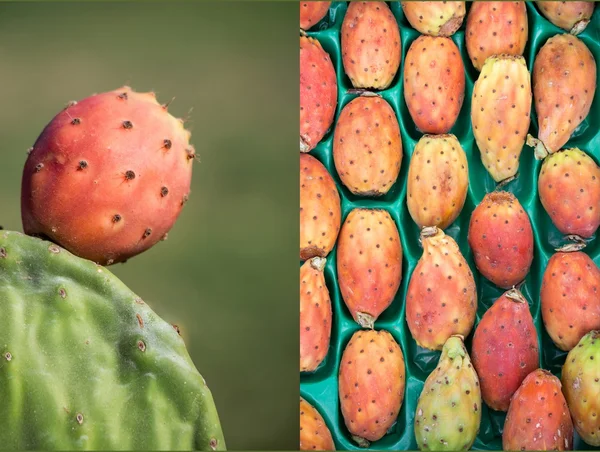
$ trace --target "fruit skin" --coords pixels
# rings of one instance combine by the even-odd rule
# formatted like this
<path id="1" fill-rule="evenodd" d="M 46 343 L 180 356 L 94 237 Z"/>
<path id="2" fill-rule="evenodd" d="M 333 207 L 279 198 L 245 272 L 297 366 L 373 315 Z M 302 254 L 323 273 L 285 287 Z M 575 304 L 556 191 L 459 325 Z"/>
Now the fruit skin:
<path id="1" fill-rule="evenodd" d="M 353 194 L 364 196 L 380 196 L 388 192 L 397 179 L 400 169 L 403 156 L 402 144 L 399 125 L 393 110 L 385 100 L 378 96 L 361 96 L 354 99 L 343 108 L 339 116 L 335 129 L 333 145 L 333 155 L 336 168 L 342 182 Z"/>
<path id="2" fill-rule="evenodd" d="M 543 158 L 548 153 L 556 152 L 565 145 L 575 130 L 588 115 L 595 94 L 597 73 L 595 60 L 592 54 L 583 42 L 577 37 L 567 34 L 561 34 L 549 38 L 539 51 L 534 62 L 532 77 L 535 108 L 539 124 L 539 128 L 537 140 L 532 137 L 528 138 L 528 144 L 534 148 L 538 159 Z"/>
<path id="3" fill-rule="evenodd" d="M 506 289 L 514 286 L 523 281 L 530 269 L 533 259 L 533 233 L 529 217 L 518 200 L 512 193 L 503 191 L 496 191 L 487 194 L 472 213 L 469 225 L 468 238 L 469 245 L 473 252 L 476 266 L 482 275 L 499 287 Z"/>
<path id="4" fill-rule="evenodd" d="M 594 9 L 594 2 L 580 1 L 563 1 L 559 2 L 551 1 L 536 1 L 537 6 L 543 15 L 551 22 L 555 25 L 569 32 L 574 35 L 581 33 L 587 26 L 592 16 Z"/>
<path id="5" fill-rule="evenodd" d="M 483 164 L 496 182 L 515 176 L 519 167 L 519 158 L 526 139 L 529 127 L 532 98 L 530 75 L 523 57 L 504 54 L 490 57 L 486 61 L 477 80 L 474 85 L 472 97 L 471 119 L 473 127 L 473 131 Z"/>
<path id="6" fill-rule="evenodd" d="M 152 247 L 164 237 L 174 224 L 189 196 L 192 171 L 195 154 L 193 147 L 189 144 L 190 132 L 184 129 L 183 122 L 170 115 L 156 100 L 154 93 L 136 93 L 126 86 L 116 90 L 91 96 L 78 102 L 72 102 L 52 119 L 39 136 L 30 152 L 24 167 L 22 179 L 21 206 L 23 229 L 26 234 L 46 237 L 79 256 L 106 265 L 124 261 Z"/>
<path id="7" fill-rule="evenodd" d="M 392 302 L 399 288 L 402 277 L 402 260 L 403 252 L 398 230 L 394 221 L 386 210 L 357 208 L 351 211 L 344 222 L 339 237 L 337 251 L 337 264 L 338 282 L 343 299 L 355 321 L 365 328 L 372 328 L 376 319 Z"/>
<path id="8" fill-rule="evenodd" d="M 304 398 L 300 397 L 300 450 L 315 450 L 336 451 L 330 430 L 318 410 L 309 403 Z"/>
<path id="9" fill-rule="evenodd" d="M 562 393 L 560 380 L 549 372 L 541 369 L 537 369 L 528 375 L 512 397 L 505 421 L 502 438 L 503 444 L 503 450 L 573 450 L 573 426 L 565 398 Z"/>
<path id="10" fill-rule="evenodd" d="M 146 304 L 107 269 L 87 260 L 79 258 L 53 243 L 10 231 L 0 231 L 0 382 L 0 417 L 4 426 L 0 431 L 0 448 L 11 450 L 149 450 L 225 450 L 225 443 L 211 392 L 191 361 L 183 341 L 174 327 L 163 320 Z"/>
<path id="11" fill-rule="evenodd" d="M 600 300 L 597 291 L 600 286 L 600 270 L 589 256 L 582 251 L 566 252 L 558 251 L 549 260 L 543 276 L 540 298 L 543 321 L 547 332 L 557 347 L 565 351 L 572 350 L 586 333 L 594 329 L 600 329 Z"/>
<path id="12" fill-rule="evenodd" d="M 396 420 L 404 399 L 405 383 L 405 364 L 402 350 L 390 333 L 384 330 L 360 330 L 354 333 L 344 351 L 339 368 L 339 398 L 346 427 L 360 447 L 368 447 L 370 442 L 380 440 Z"/>
<path id="13" fill-rule="evenodd" d="M 465 33 L 465 38 L 467 51 L 473 65 L 479 72 L 482 68 L 486 59 L 491 56 L 500 54 L 523 55 L 528 37 L 528 28 L 527 13 L 525 2 L 519 1 L 504 2 L 500 1 L 492 2 L 473 2 L 467 18 Z"/>
<path id="14" fill-rule="evenodd" d="M 323 138 L 333 123 L 337 102 L 337 82 L 335 70 L 329 54 L 323 50 L 318 40 L 309 37 L 301 36 L 300 41 L 300 152 L 310 152 Z"/>
<path id="15" fill-rule="evenodd" d="M 407 53 L 404 68 L 404 98 L 410 114 L 417 128 L 423 133 L 436 134 L 443 134 L 448 133 L 455 123 L 463 103 L 465 91 L 465 70 L 458 48 L 451 38 L 443 37 L 419 36 L 411 45 Z"/>
<path id="16" fill-rule="evenodd" d="M 315 256 L 326 257 L 334 246 L 341 226 L 341 211 L 340 198 L 334 181 L 322 163 L 309 154 L 300 154 L 300 260 L 305 260 Z"/>
<path id="17" fill-rule="evenodd" d="M 461 212 L 466 199 L 468 186 L 468 162 L 464 151 L 456 137 L 450 133 L 442 135 L 425 135 L 418 141 L 409 164 L 407 190 L 407 207 L 414 222 L 421 228 L 425 226 L 436 226 L 443 230 L 451 225 Z"/>
<path id="18" fill-rule="evenodd" d="M 527 375 L 539 367 L 539 348 L 537 334 L 527 301 L 517 289 L 511 289 L 498 298 L 482 317 L 476 329 L 473 337 L 471 354 L 474 366 L 480 380 L 483 399 L 490 408 L 500 411 L 508 411 L 510 399 Z"/>
<path id="19" fill-rule="evenodd" d="M 600 359 L 600 330 L 592 330 L 583 337 L 579 342 L 568 354 L 562 369 L 562 378 L 563 392 L 572 417 L 575 428 L 583 440 L 591 446 L 600 446 L 600 399 L 600 386 L 598 382 L 600 378 L 600 367 L 598 363 Z"/>
<path id="20" fill-rule="evenodd" d="M 330 342 L 332 318 L 331 302 L 323 271 L 326 262 L 325 258 L 315 257 L 305 262 L 300 269 L 300 372 L 313 372 L 325 358 L 328 352 Z"/>
<path id="21" fill-rule="evenodd" d="M 391 11 L 385 2 L 350 2 L 341 27 L 341 42 L 342 60 L 345 72 L 348 76 L 354 88 L 371 88 L 380 90 L 389 87 L 399 69 L 401 58 L 401 39 L 397 23 Z"/>
<path id="22" fill-rule="evenodd" d="M 321 21 L 327 14 L 332 1 L 306 1 L 300 3 L 300 28 L 305 30 L 309 29 Z"/>
<path id="23" fill-rule="evenodd" d="M 474 442 L 480 427 L 482 401 L 479 380 L 463 342 L 462 336 L 458 335 L 449 337 L 444 345 L 438 365 L 428 377 L 425 383 L 417 404 L 414 425 L 415 437 L 420 450 L 469 450 Z"/>
<path id="24" fill-rule="evenodd" d="M 577 148 L 573 148 L 554 153 L 546 157 L 542 165 L 538 182 L 538 190 L 541 203 L 556 227 L 563 234 L 577 235 L 584 238 L 590 238 L 600 226 L 600 168 L 589 155 Z"/>
<path id="25" fill-rule="evenodd" d="M 452 237 L 446 235 L 436 227 L 422 229 L 421 238 L 423 253 L 411 275 L 406 298 L 406 318 L 412 336 L 420 347 L 440 351 L 450 336 L 457 334 L 467 337 L 474 324 L 477 307 L 477 293 L 473 275 L 457 244 Z"/>
<path id="26" fill-rule="evenodd" d="M 466 11 L 466 6 L 464 1 L 449 1 L 445 2 L 431 1 L 402 1 L 401 4 L 404 14 L 410 25 L 422 34 L 434 36 L 451 36 L 459 29 L 462 24 Z"/>

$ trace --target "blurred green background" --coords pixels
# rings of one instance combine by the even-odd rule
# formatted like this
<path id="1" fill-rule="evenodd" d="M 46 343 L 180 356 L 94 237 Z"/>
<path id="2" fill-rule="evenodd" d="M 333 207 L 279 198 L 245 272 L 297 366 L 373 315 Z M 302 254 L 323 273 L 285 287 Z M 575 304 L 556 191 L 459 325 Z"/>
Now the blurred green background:
<path id="1" fill-rule="evenodd" d="M 0 3 L 0 223 L 5 229 L 20 230 L 20 178 L 27 151 L 47 123 L 69 102 L 128 84 L 136 91 L 156 90 L 160 103 L 175 99 L 168 109 L 176 116 L 186 117 L 191 107 L 192 140 L 202 161 L 194 167 L 191 197 L 167 241 L 123 264 L 109 268 L 166 320 L 179 325 L 192 358 L 213 392 L 229 449 L 297 449 L 298 402 L 297 219 L 297 150 L 298 10 L 297 3 L 243 2 L 210 3 L 165 1 L 148 3 L 119 2 L 68 3 L 54 2 Z"/>

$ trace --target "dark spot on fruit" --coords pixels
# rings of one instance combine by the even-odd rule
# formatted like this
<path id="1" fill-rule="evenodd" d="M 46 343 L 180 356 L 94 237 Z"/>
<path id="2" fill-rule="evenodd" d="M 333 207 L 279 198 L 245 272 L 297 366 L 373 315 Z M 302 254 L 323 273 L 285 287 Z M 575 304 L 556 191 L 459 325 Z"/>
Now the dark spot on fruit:
<path id="1" fill-rule="evenodd" d="M 72 125 L 79 125 L 81 122 L 80 118 L 73 118 L 71 122 Z"/>
<path id="2" fill-rule="evenodd" d="M 127 180 L 131 180 L 135 179 L 136 176 L 134 172 L 135 171 L 129 170 L 125 172 L 125 177 Z"/>
<path id="3" fill-rule="evenodd" d="M 39 172 L 43 169 L 44 165 L 43 163 L 40 163 L 35 166 L 35 172 Z"/>
<path id="4" fill-rule="evenodd" d="M 168 150 L 171 149 L 172 145 L 172 144 L 171 140 L 167 139 L 166 138 L 163 142 L 163 146 Z"/>
<path id="5" fill-rule="evenodd" d="M 150 228 L 148 228 L 144 231 L 143 238 L 146 238 L 150 236 L 152 232 L 152 229 Z"/>
<path id="6" fill-rule="evenodd" d="M 121 215 L 117 214 L 115 214 L 112 219 L 113 223 L 117 223 L 118 222 L 122 219 Z"/>
<path id="7" fill-rule="evenodd" d="M 88 165 L 87 161 L 83 160 L 80 160 L 82 161 L 79 161 L 78 168 L 80 170 L 82 170 L 88 167 Z"/>
<path id="8" fill-rule="evenodd" d="M 146 346 L 144 342 L 141 340 L 140 339 L 137 343 L 138 349 L 143 352 L 146 350 Z"/>
<path id="9" fill-rule="evenodd" d="M 117 97 L 123 100 L 127 100 L 128 99 L 128 95 L 127 92 L 124 92 L 122 93 Z"/>
<path id="10" fill-rule="evenodd" d="M 164 185 L 161 189 L 161 196 L 164 197 L 168 195 L 169 191 L 167 187 L 165 186 Z"/>
<path id="11" fill-rule="evenodd" d="M 122 127 L 126 129 L 131 129 L 133 126 L 132 122 L 128 120 L 122 122 Z"/>

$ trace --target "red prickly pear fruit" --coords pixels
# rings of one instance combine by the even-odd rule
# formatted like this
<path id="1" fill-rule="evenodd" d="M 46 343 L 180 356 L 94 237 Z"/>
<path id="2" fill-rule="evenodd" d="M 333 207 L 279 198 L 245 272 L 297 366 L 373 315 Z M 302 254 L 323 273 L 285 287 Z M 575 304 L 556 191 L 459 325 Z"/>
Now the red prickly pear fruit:
<path id="1" fill-rule="evenodd" d="M 320 413 L 308 402 L 304 398 L 300 397 L 300 450 L 303 451 L 307 450 L 312 451 L 316 450 L 321 451 L 336 451 L 331 433 Z"/>
<path id="2" fill-rule="evenodd" d="M 562 234 L 577 235 L 583 238 L 589 238 L 594 234 L 600 225 L 600 168 L 591 157 L 579 149 L 573 148 L 551 154 L 544 159 L 538 181 L 538 190 L 541 203 L 556 227 Z"/>
<path id="3" fill-rule="evenodd" d="M 314 257 L 303 264 L 300 269 L 300 372 L 314 372 L 325 358 L 328 352 L 330 341 L 332 318 L 332 310 L 329 292 L 327 288 L 323 271 L 326 262 L 326 258 Z"/>
<path id="4" fill-rule="evenodd" d="M 423 133 L 436 134 L 443 134 L 448 133 L 455 123 L 463 103 L 465 91 L 465 71 L 459 50 L 451 38 L 443 37 L 420 36 L 411 45 L 407 53 L 404 68 L 404 97 L 410 115 L 418 129 Z"/>
<path id="5" fill-rule="evenodd" d="M 565 398 L 562 393 L 560 380 L 549 372 L 540 368 L 528 374 L 512 397 L 505 421 L 502 437 L 503 449 L 507 451 L 532 450 L 572 450 L 573 444 L 573 426 Z"/>
<path id="6" fill-rule="evenodd" d="M 464 1 L 448 1 L 444 2 L 434 1 L 402 1 L 401 4 L 404 14 L 410 25 L 422 34 L 434 36 L 451 36 L 459 29 L 463 22 L 466 11 L 466 6 Z"/>
<path id="7" fill-rule="evenodd" d="M 337 82 L 335 70 L 329 54 L 323 50 L 318 40 L 309 37 L 301 36 L 300 41 L 300 152 L 310 152 L 323 138 L 333 122 L 337 103 Z"/>
<path id="8" fill-rule="evenodd" d="M 394 221 L 386 210 L 357 208 L 351 211 L 343 225 L 339 237 L 337 251 L 337 262 L 338 282 L 343 299 L 355 321 L 365 328 L 373 328 L 374 323 L 379 316 L 392 302 L 400 286 L 402 275 L 402 247 L 398 230 Z"/>
<path id="9" fill-rule="evenodd" d="M 577 35 L 582 32 L 587 26 L 592 16 L 594 9 L 594 1 L 536 1 L 537 6 L 545 17 L 552 23 L 558 27 L 563 29 L 569 32 L 573 35 Z"/>
<path id="10" fill-rule="evenodd" d="M 394 112 L 390 105 L 383 99 L 378 96 L 368 96 L 364 95 L 353 100 L 342 109 L 336 125 L 333 144 L 333 155 L 336 168 L 342 182 L 353 194 L 365 196 L 380 196 L 387 193 L 398 177 L 403 155 L 402 144 L 399 125 Z"/>
<path id="11" fill-rule="evenodd" d="M 341 212 L 340 197 L 332 177 L 322 163 L 315 158 L 308 154 L 300 154 L 300 259 L 303 261 L 317 256 L 326 257 L 334 246 L 341 226 Z"/>
<path id="12" fill-rule="evenodd" d="M 592 330 L 586 334 L 568 354 L 562 369 L 562 380 L 563 390 L 576 430 L 584 441 L 591 446 L 600 446 L 600 364 L 600 330 Z"/>
<path id="13" fill-rule="evenodd" d="M 503 294 L 484 314 L 475 331 L 472 343 L 472 360 L 480 380 L 483 399 L 490 408 L 500 411 L 506 411 L 509 407 L 510 399 L 526 376 L 539 367 L 539 352 L 538 339 L 532 316 L 527 301 L 517 289 L 511 289 Z"/>
<path id="14" fill-rule="evenodd" d="M 408 172 L 407 193 L 407 207 L 412 218 L 419 227 L 434 226 L 444 229 L 451 225 L 459 215 L 463 208 L 466 199 L 469 181 L 468 176 L 468 163 L 465 152 L 456 137 L 450 133 L 443 135 L 424 135 L 419 141 L 414 149 Z"/>
<path id="15" fill-rule="evenodd" d="M 360 447 L 368 447 L 370 442 L 380 440 L 396 421 L 404 399 L 405 383 L 405 364 L 402 350 L 390 333 L 384 330 L 362 330 L 354 333 L 344 351 L 339 368 L 339 398 L 346 427 Z"/>
<path id="16" fill-rule="evenodd" d="M 466 22 L 465 37 L 467 51 L 473 65 L 480 72 L 486 59 L 493 55 L 506 54 L 518 56 L 523 55 L 528 38 L 528 23 L 525 2 L 521 1 L 490 1 L 480 1 L 472 3 Z"/>
<path id="17" fill-rule="evenodd" d="M 504 55 L 495 55 L 487 59 L 473 88 L 471 115 L 474 135 L 485 167 L 496 182 L 515 176 L 519 167 L 519 158 L 526 139 L 530 123 L 530 115 L 532 100 L 530 77 L 525 60 L 522 56 Z"/>
<path id="18" fill-rule="evenodd" d="M 309 29 L 321 21 L 327 14 L 332 1 L 305 1 L 300 3 L 300 28 L 305 30 Z"/>
<path id="19" fill-rule="evenodd" d="M 537 140 L 529 134 L 527 144 L 535 148 L 536 158 L 541 159 L 549 153 L 556 152 L 566 144 L 575 130 L 588 115 L 594 96 L 596 88 L 596 65 L 593 55 L 583 42 L 577 37 L 567 34 L 551 36 L 542 47 L 535 58 L 532 75 L 534 103 L 539 124 L 539 130 Z"/>
<path id="20" fill-rule="evenodd" d="M 169 114 L 166 107 L 157 102 L 154 93 L 136 93 L 127 86 L 114 91 L 98 94 L 70 104 L 51 120 L 37 139 L 25 163 L 22 180 L 21 206 L 23 227 L 25 234 L 45 236 L 78 256 L 105 265 L 124 261 L 150 248 L 163 238 L 175 223 L 190 192 L 192 169 L 195 153 L 189 142 L 190 132 L 184 129 L 183 122 Z"/>
<path id="21" fill-rule="evenodd" d="M 600 286 L 600 270 L 589 256 L 582 251 L 565 252 L 559 251 L 550 258 L 543 276 L 540 298 L 541 302 L 541 311 L 544 325 L 549 335 L 557 347 L 565 351 L 571 350 L 587 332 L 596 329 L 600 329 L 600 298 L 597 291 Z"/>
<path id="22" fill-rule="evenodd" d="M 341 33 L 341 46 L 343 67 L 354 88 L 361 88 L 384 89 L 390 86 L 399 68 L 401 59 L 401 38 L 397 23 L 388 5 L 384 2 L 374 1 L 370 2 L 350 2 L 342 24 Z"/>
<path id="23" fill-rule="evenodd" d="M 468 336 L 474 324 L 477 307 L 477 296 L 475 282 L 471 271 L 457 244 L 452 237 L 446 235 L 436 226 L 422 229 L 421 236 L 423 254 L 413 272 L 409 284 L 406 299 L 406 318 L 412 336 L 420 347 L 441 351 L 447 339 L 453 335 Z"/>
<path id="24" fill-rule="evenodd" d="M 518 200 L 511 192 L 498 191 L 487 194 L 472 213 L 469 226 L 468 237 L 468 242 L 474 254 L 475 265 L 483 276 L 499 287 L 506 289 L 510 288 L 523 281 L 530 269 L 533 259 L 533 232 L 529 217 Z"/>

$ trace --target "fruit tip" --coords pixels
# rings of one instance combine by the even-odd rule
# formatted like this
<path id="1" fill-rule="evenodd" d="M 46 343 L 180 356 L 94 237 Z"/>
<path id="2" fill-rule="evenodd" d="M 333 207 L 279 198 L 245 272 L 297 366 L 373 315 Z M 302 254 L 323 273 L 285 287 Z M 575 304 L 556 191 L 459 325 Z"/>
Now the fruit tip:
<path id="1" fill-rule="evenodd" d="M 317 256 L 317 257 L 312 258 L 310 262 L 311 267 L 316 270 L 322 272 L 325 266 L 326 262 L 326 258 Z"/>
<path id="2" fill-rule="evenodd" d="M 370 314 L 361 312 L 358 312 L 356 316 L 356 320 L 362 328 L 374 329 L 374 325 L 375 319 Z"/>

